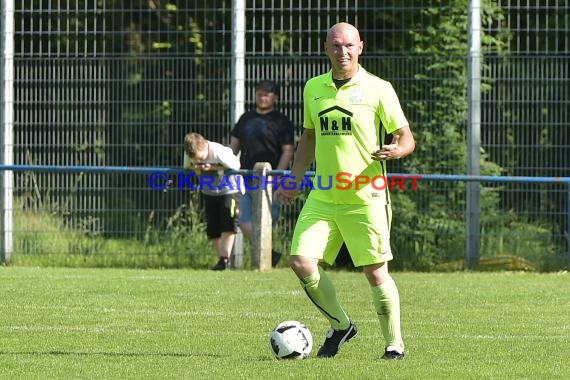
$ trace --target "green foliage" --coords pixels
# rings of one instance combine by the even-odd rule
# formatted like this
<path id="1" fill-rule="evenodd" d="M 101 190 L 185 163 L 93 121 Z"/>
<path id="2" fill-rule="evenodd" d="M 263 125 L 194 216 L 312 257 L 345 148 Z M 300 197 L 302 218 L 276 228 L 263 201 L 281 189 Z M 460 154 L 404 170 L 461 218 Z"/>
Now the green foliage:
<path id="1" fill-rule="evenodd" d="M 183 5 L 167 2 L 116 2 L 110 7 L 115 8 L 117 17 L 111 11 L 106 14 L 107 28 L 115 31 L 104 52 L 109 56 L 121 55 L 124 59 L 110 60 L 109 75 L 117 80 L 109 84 L 109 123 L 105 152 L 108 166 L 180 166 L 182 139 L 189 129 L 209 137 L 213 134 L 207 126 L 216 125 L 221 127 L 227 124 L 227 108 L 229 103 L 223 102 L 229 93 L 228 80 L 229 70 L 215 55 L 223 53 L 231 43 L 224 33 L 210 33 L 224 25 L 224 17 L 219 18 L 219 11 L 214 7 L 210 9 L 190 3 Z M 132 231 L 133 237 L 139 233 L 140 220 L 152 217 L 154 222 L 160 224 L 167 216 L 163 213 L 155 212 L 150 215 L 141 215 L 139 211 L 147 208 L 151 200 L 157 200 L 155 195 L 136 197 L 129 191 L 124 192 L 119 190 L 109 195 L 106 204 L 112 209 L 122 209 L 130 216 L 120 222 L 112 218 L 105 218 L 105 231 Z M 112 175 L 110 186 L 117 189 L 128 187 L 130 179 Z M 180 203 L 180 197 L 168 196 L 161 200 L 164 209 L 175 209 Z M 225 17 L 231 20 L 229 12 Z"/>
<path id="2" fill-rule="evenodd" d="M 511 213 L 509 220 L 502 220 L 501 223 L 487 223 L 482 227 L 481 250 L 491 256 L 515 256 L 526 260 L 536 267 L 543 271 L 556 270 L 564 266 L 562 257 L 556 257 L 557 248 L 553 241 L 551 232 L 548 228 L 534 224 L 522 222 L 516 214 Z"/>
<path id="3" fill-rule="evenodd" d="M 467 34 L 467 0 L 455 0 L 450 3 L 446 1 L 433 1 L 432 6 L 418 11 L 424 17 L 418 17 L 415 25 L 410 26 L 412 43 L 409 48 L 417 55 L 424 57 L 423 71 L 411 72 L 407 75 L 416 79 L 410 88 L 402 88 L 402 98 L 407 99 L 420 99 L 409 104 L 411 125 L 419 128 L 413 128 L 418 141 L 416 153 L 406 160 L 406 168 L 413 172 L 426 173 L 464 173 L 467 163 L 466 129 L 467 117 L 467 69 L 466 60 L 468 47 Z M 501 10 L 491 2 L 483 2 L 483 27 L 502 18 Z M 505 43 L 498 38 L 485 34 L 484 44 L 492 46 L 502 47 Z M 487 157 L 483 156 L 481 165 L 485 165 Z M 425 28 L 425 20 L 429 20 L 430 27 Z M 489 87 L 485 86 L 481 90 L 488 91 Z"/>
<path id="4" fill-rule="evenodd" d="M 451 193 L 446 190 L 439 192 L 431 189 L 429 200 L 419 198 L 410 192 L 393 194 L 394 213 L 394 221 L 392 225 L 392 244 L 395 258 L 392 267 L 399 270 L 413 270 L 430 271 L 445 268 L 442 264 L 454 262 L 465 263 L 465 198 L 454 199 L 450 198 Z M 567 264 L 567 257 L 564 257 L 564 251 L 559 250 L 550 230 L 545 226 L 541 226 L 536 222 L 525 220 L 516 213 L 499 211 L 499 188 L 481 187 L 481 255 L 483 261 L 495 257 L 509 257 L 514 256 L 529 263 L 529 267 L 542 271 L 552 271 L 564 268 Z M 411 197 L 423 204 L 428 208 L 418 210 L 417 205 Z M 507 259 L 501 269 L 508 270 L 513 267 Z M 461 265 L 452 267 L 458 269 L 465 268 Z M 494 268 L 501 268 L 497 263 Z"/>
<path id="5" fill-rule="evenodd" d="M 395 257 L 393 265 L 394 269 L 403 270 L 415 270 L 428 271 L 433 270 L 438 263 L 452 259 L 460 259 L 464 257 L 465 227 L 462 212 L 456 211 L 452 208 L 446 208 L 450 201 L 448 191 L 441 191 L 437 196 L 433 190 L 429 192 L 434 196 L 427 203 L 429 208 L 425 210 L 418 210 L 416 204 L 408 193 L 393 193 L 394 204 L 392 230 L 392 245 Z M 464 203 L 463 199 L 454 203 Z"/>
<path id="6" fill-rule="evenodd" d="M 199 197 L 197 192 L 192 192 L 193 196 L 188 202 L 178 207 L 172 216 L 163 221 L 163 227 L 155 228 L 149 222 L 144 238 L 144 242 L 153 246 L 157 246 L 159 255 L 166 258 L 171 257 L 180 262 L 178 267 L 184 267 L 203 268 L 208 266 L 210 261 L 214 259 L 216 255 L 211 242 L 207 239 L 205 222 L 203 219 L 203 214 L 199 208 Z"/>
<path id="7" fill-rule="evenodd" d="M 410 86 L 402 86 L 399 91 L 402 99 L 418 99 L 405 104 L 417 143 L 414 154 L 389 169 L 396 172 L 462 174 L 467 166 L 466 126 L 467 122 L 467 67 L 465 59 L 468 55 L 467 24 L 468 0 L 440 1 L 431 1 L 429 7 L 417 8 L 415 16 L 411 10 L 406 21 L 409 28 L 409 39 L 403 39 L 401 45 L 388 45 L 389 51 L 414 52 L 414 58 L 423 57 L 424 63 L 422 70 L 402 73 L 400 67 L 387 67 L 386 77 L 411 77 L 415 79 Z M 394 218 L 392 240 L 396 258 L 394 264 L 395 268 L 411 270 L 431 270 L 443 262 L 463 259 L 465 255 L 465 231 L 466 187 L 464 183 L 454 182 L 432 182 L 422 181 L 418 191 L 394 194 Z M 481 220 L 485 242 L 482 246 L 482 255 L 496 255 L 495 251 L 503 252 L 505 243 L 502 234 L 494 234 L 493 231 L 514 231 L 513 238 L 507 243 L 509 251 L 519 252 L 540 267 L 545 268 L 545 257 L 552 257 L 554 249 L 553 242 L 542 234 L 547 231 L 528 222 L 519 221 L 515 214 L 508 228 L 497 211 L 500 207 L 499 188 L 481 184 Z M 483 1 L 482 6 L 482 22 L 483 30 L 505 18 L 501 9 L 495 2 Z M 482 33 L 482 50 L 499 54 L 505 49 L 508 35 Z M 515 242 L 537 234 L 541 235 L 540 255 L 521 251 L 522 247 L 516 247 Z M 487 152 L 481 151 L 481 175 L 500 175 L 502 171 L 500 166 L 491 161 Z M 491 89 L 492 83 L 484 76 L 482 87 L 484 93 Z M 395 22 L 389 12 L 381 16 L 386 23 Z M 406 65 L 413 70 L 418 65 Z M 483 72 L 488 68 L 483 64 Z"/>
<path id="8" fill-rule="evenodd" d="M 220 56 L 229 53 L 228 27 L 231 21 L 231 1 L 220 1 L 210 8 L 190 2 L 183 7 L 170 2 L 104 1 L 107 12 L 92 18 L 90 13 L 53 11 L 40 16 L 52 33 L 23 33 L 15 42 L 17 51 L 23 52 L 30 41 L 44 53 L 64 54 L 60 46 L 83 46 L 84 52 L 75 53 L 96 52 L 111 79 L 105 86 L 105 120 L 99 128 L 105 128 L 105 139 L 97 141 L 96 152 L 106 165 L 158 166 L 178 164 L 180 157 L 178 146 L 189 125 L 212 132 L 212 126 L 227 126 L 227 114 L 212 105 L 219 101 L 228 106 L 228 67 Z M 467 159 L 466 133 L 467 105 L 467 0 L 432 0 L 422 4 L 409 0 L 363 0 L 352 10 L 335 10 L 333 18 L 343 19 L 345 15 L 357 15 L 364 33 L 377 33 L 376 21 L 380 20 L 386 33 L 392 29 L 396 38 L 366 38 L 366 50 L 374 53 L 370 64 L 381 60 L 382 70 L 373 70 L 390 79 L 399 78 L 396 85 L 418 143 L 415 154 L 391 166 L 390 171 L 420 173 L 464 173 Z M 26 259 L 40 253 L 36 258 L 54 264 L 56 255 L 64 265 L 176 266 L 193 265 L 202 266 L 213 253 L 196 221 L 193 203 L 180 207 L 181 197 L 147 194 L 137 197 L 129 188 L 139 176 L 111 176 L 105 207 L 122 213 L 121 218 L 108 217 L 102 222 L 96 218 L 82 217 L 74 227 L 69 227 L 69 200 L 54 214 L 17 213 L 22 219 L 18 231 L 17 247 Z M 464 247 L 465 185 L 456 183 L 429 183 L 423 191 L 395 195 L 394 249 L 397 253 L 396 266 L 403 269 L 431 270 L 439 263 L 462 258 Z M 528 170 L 534 176 L 538 166 L 544 171 L 570 167 L 563 162 L 568 155 L 552 153 L 552 147 L 562 148 L 567 137 L 566 128 L 556 128 L 565 114 L 557 112 L 560 96 L 526 121 L 526 110 L 504 105 L 513 100 L 520 105 L 519 98 L 502 99 L 497 106 L 508 126 L 503 140 L 493 157 L 481 151 L 481 173 L 499 175 L 504 170 L 491 160 L 498 159 L 507 167 L 507 174 Z M 545 222 L 519 218 L 514 212 L 505 221 L 501 216 L 500 187 L 482 186 L 481 196 L 484 255 L 518 253 L 548 270 L 560 267 L 560 246 L 556 249 Z M 307 32 L 307 25 L 319 25 L 332 17 L 301 9 L 298 17 L 289 18 L 289 28 L 277 27 L 257 47 L 264 52 L 290 54 L 293 39 L 309 40 L 308 46 L 321 46 L 321 35 Z M 508 12 L 519 18 L 520 6 L 500 6 L 496 1 L 484 0 L 482 4 L 482 49 L 499 59 L 510 43 L 507 28 L 497 28 Z M 561 28 L 552 28 L 532 38 L 517 38 L 525 51 L 535 42 L 547 46 L 546 51 L 555 51 Z M 541 192 L 513 201 L 537 204 L 543 210 L 558 210 L 565 200 L 563 194 L 554 196 Z M 558 25 L 564 15 L 549 15 L 547 7 L 537 7 L 535 18 L 528 18 L 527 34 L 539 29 L 548 15 L 550 25 Z M 114 31 L 85 39 L 84 33 L 68 33 L 59 30 L 61 25 L 72 26 L 67 30 Z M 497 85 L 489 80 L 488 68 L 483 60 L 483 92 L 490 91 Z M 257 24 L 253 31 L 267 30 L 265 17 L 253 17 L 249 22 Z M 526 93 L 535 82 L 507 82 L 506 86 L 520 85 L 520 92 Z M 268 17 L 274 9 L 264 10 L 265 2 L 258 0 L 252 8 Z M 16 12 L 17 25 L 30 25 L 27 12 Z M 108 231 L 127 231 L 133 239 L 115 239 Z M 513 153 L 502 147 L 528 145 L 533 154 L 521 149 Z M 84 143 L 72 143 L 75 152 L 87 153 L 89 147 Z M 284 215 L 291 226 L 296 218 L 297 208 Z M 276 246 L 287 251 L 287 239 L 276 237 Z M 520 127 L 523 122 L 538 126 L 530 134 Z M 568 93 L 563 80 L 550 85 L 563 87 L 557 94 Z M 91 9 L 87 1 L 75 3 L 77 9 Z M 390 53 L 392 60 L 377 59 L 379 54 Z M 523 243 L 525 238 L 540 242 L 538 246 Z M 562 231 L 565 220 L 559 220 L 554 228 Z M 50 9 L 58 10 L 62 5 L 52 0 Z M 518 65 L 504 61 L 501 70 Z M 516 90 L 504 92 L 509 96 L 518 95 Z M 102 260 L 102 252 L 115 252 Z M 140 258 L 144 253 L 149 255 L 148 262 Z M 94 227 L 100 223 L 105 235 Z M 291 77 L 292 83 L 303 78 Z M 64 105 L 56 104 L 59 113 Z M 521 69 L 508 72 L 521 74 Z M 551 90 L 545 88 L 547 99 Z"/>
<path id="9" fill-rule="evenodd" d="M 117 267 L 140 268 L 207 268 L 216 260 L 214 250 L 205 233 L 205 223 L 202 219 L 202 213 L 197 207 L 198 203 L 196 199 L 191 199 L 188 203 L 180 206 L 171 217 L 166 219 L 157 227 L 153 222 L 153 214 L 148 218 L 144 236 L 140 239 L 134 238 L 109 238 L 65 225 L 64 218 L 55 211 L 47 212 L 24 210 L 18 207 L 14 214 L 14 237 L 15 245 L 12 263 L 18 265 L 62 266 L 79 267 Z"/>

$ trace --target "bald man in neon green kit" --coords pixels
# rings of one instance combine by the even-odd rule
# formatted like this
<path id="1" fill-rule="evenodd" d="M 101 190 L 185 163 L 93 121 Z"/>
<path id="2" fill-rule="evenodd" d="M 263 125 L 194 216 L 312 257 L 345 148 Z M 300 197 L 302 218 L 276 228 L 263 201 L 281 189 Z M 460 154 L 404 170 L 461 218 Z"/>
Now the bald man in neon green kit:
<path id="1" fill-rule="evenodd" d="M 386 175 L 386 161 L 405 157 L 415 150 L 415 141 L 396 94 L 391 84 L 367 72 L 358 62 L 364 47 L 357 29 L 348 23 L 337 23 L 328 30 L 324 47 L 331 64 L 331 71 L 310 79 L 304 87 L 304 131 L 299 142 L 290 176 L 275 194 L 286 204 L 292 201 L 309 165 L 316 160 L 316 176 L 325 182 L 332 178 L 332 186 L 318 187 L 311 192 L 298 218 L 293 238 L 291 252 L 291 268 L 299 279 L 308 296 L 322 314 L 329 320 L 331 327 L 323 344 L 317 353 L 317 357 L 334 357 L 342 345 L 357 334 L 357 327 L 339 303 L 334 286 L 319 262 L 333 264 L 343 240 L 347 245 L 355 266 L 362 267 L 371 289 L 373 304 L 378 316 L 385 341 L 382 359 L 402 360 L 405 353 L 400 327 L 400 306 L 398 290 L 388 271 L 388 261 L 392 259 L 390 244 L 391 211 L 388 190 L 357 180 Z M 392 143 L 383 145 L 385 134 L 392 134 Z M 339 173 L 343 173 L 343 183 L 337 183 Z"/>

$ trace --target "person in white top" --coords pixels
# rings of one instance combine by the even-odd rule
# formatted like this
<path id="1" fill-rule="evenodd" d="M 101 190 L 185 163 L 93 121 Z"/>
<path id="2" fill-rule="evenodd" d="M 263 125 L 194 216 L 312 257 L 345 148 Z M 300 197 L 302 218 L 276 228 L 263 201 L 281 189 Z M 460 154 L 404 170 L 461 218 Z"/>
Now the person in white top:
<path id="1" fill-rule="evenodd" d="M 200 177 L 199 189 L 203 194 L 205 202 L 207 227 L 207 236 L 213 243 L 219 260 L 212 270 L 227 270 L 229 260 L 237 231 L 237 221 L 239 201 L 242 194 L 234 175 L 225 175 L 223 171 L 229 169 L 240 170 L 240 159 L 233 153 L 231 148 L 208 140 L 198 133 L 188 133 L 184 139 L 184 168 L 194 170 L 199 174 L 205 173 Z"/>

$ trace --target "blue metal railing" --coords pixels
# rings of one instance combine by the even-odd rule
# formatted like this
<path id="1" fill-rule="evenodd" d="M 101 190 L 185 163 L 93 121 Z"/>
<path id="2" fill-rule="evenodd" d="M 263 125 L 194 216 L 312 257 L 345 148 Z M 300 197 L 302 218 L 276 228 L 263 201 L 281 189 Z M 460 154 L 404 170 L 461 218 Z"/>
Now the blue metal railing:
<path id="1" fill-rule="evenodd" d="M 45 165 L 0 165 L 0 171 L 6 171 L 23 172 L 27 171 L 36 172 L 50 172 L 54 173 L 61 172 L 112 173 L 127 173 L 150 174 L 158 172 L 163 172 L 169 174 L 177 174 L 184 170 L 179 167 L 146 167 L 124 166 L 67 166 Z M 478 176 L 460 175 L 431 174 L 389 173 L 388 177 L 406 178 L 410 179 L 414 178 L 422 180 L 448 181 L 463 182 L 503 182 L 526 183 L 564 183 L 570 185 L 570 177 L 551 177 L 517 176 L 494 176 L 482 175 Z M 290 174 L 290 170 L 271 170 L 267 174 L 284 176 Z M 251 174 L 253 170 L 227 170 L 226 174 Z M 306 176 L 315 176 L 315 171 L 307 171 Z"/>
<path id="2" fill-rule="evenodd" d="M 542 184 L 549 183 L 562 183 L 566 185 L 567 195 L 567 229 L 566 233 L 568 262 L 570 263 L 570 177 L 541 177 L 519 176 L 495 176 L 481 175 L 477 176 L 463 175 L 429 174 L 419 174 L 391 173 L 386 176 L 389 178 L 403 178 L 423 181 L 427 180 L 434 181 L 469 182 L 521 183 L 538 183 Z M 151 174 L 155 173 L 176 174 L 185 171 L 179 167 L 145 167 L 123 166 L 65 166 L 43 165 L 0 165 L 0 171 L 27 172 L 45 172 L 56 173 L 60 172 L 65 173 L 81 172 L 88 173 L 126 173 Z M 238 174 L 249 175 L 254 172 L 251 170 L 227 170 L 225 174 Z M 290 174 L 290 170 L 272 170 L 266 174 L 272 175 L 285 176 Z M 305 176 L 315 176 L 315 171 L 307 171 Z"/>

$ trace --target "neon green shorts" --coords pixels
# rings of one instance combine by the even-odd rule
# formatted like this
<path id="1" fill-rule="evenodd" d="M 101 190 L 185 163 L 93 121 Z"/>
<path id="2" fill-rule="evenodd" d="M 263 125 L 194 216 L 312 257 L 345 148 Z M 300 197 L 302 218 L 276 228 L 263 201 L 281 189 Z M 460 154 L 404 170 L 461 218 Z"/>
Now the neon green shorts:
<path id="1" fill-rule="evenodd" d="M 380 204 L 376 205 L 352 205 L 332 204 L 314 200 L 309 197 L 300 213 L 295 228 L 292 242 L 291 255 L 315 258 L 332 265 L 336 258 L 343 241 L 345 242 L 355 266 L 364 266 L 388 261 L 393 258 L 390 245 L 391 205 Z"/>

